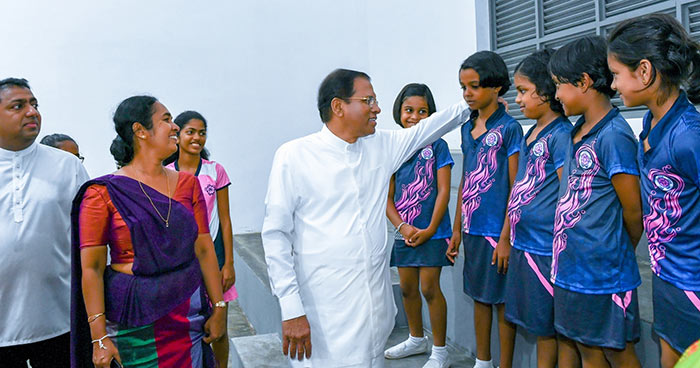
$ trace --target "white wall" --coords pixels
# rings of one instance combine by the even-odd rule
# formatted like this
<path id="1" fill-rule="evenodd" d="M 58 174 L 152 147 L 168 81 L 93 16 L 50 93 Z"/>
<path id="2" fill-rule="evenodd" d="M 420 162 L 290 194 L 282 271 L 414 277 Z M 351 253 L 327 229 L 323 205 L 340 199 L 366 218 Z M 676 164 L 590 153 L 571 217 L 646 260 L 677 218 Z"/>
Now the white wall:
<path id="1" fill-rule="evenodd" d="M 259 232 L 264 212 L 263 203 L 273 151 L 283 142 L 319 130 L 321 125 L 315 105 L 317 87 L 324 76 L 336 67 L 359 69 L 370 73 L 384 112 L 379 117 L 379 128 L 397 128 L 391 117 L 391 107 L 396 94 L 406 82 L 426 82 L 433 90 L 438 106 L 444 107 L 460 98 L 456 72 L 462 60 L 476 50 L 474 1 L 450 0 L 428 3 L 419 0 L 391 1 L 198 1 L 171 0 L 77 1 L 27 0 L 3 3 L 3 20 L 0 26 L 5 44 L 0 62 L 1 78 L 12 76 L 27 78 L 39 100 L 44 120 L 41 135 L 59 132 L 73 136 L 80 145 L 88 171 L 93 177 L 113 171 L 115 167 L 107 148 L 115 135 L 110 117 L 120 101 L 133 94 L 146 93 L 156 96 L 175 114 L 187 109 L 199 110 L 209 121 L 210 138 L 207 144 L 215 159 L 226 167 L 231 177 L 232 218 L 235 232 Z M 453 134 L 448 140 L 454 148 L 458 148 L 458 136 Z"/>

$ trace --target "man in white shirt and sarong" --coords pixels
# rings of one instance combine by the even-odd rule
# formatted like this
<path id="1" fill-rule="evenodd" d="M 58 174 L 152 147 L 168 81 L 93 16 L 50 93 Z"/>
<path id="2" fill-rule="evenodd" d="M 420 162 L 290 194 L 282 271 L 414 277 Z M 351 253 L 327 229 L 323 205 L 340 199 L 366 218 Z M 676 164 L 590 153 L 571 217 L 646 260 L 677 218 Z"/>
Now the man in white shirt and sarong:
<path id="1" fill-rule="evenodd" d="M 417 150 L 436 140 L 468 119 L 469 111 L 464 100 L 436 113 L 410 129 L 375 131 L 377 114 L 381 113 L 369 76 L 361 72 L 337 69 L 326 77 L 319 88 L 318 106 L 323 126 L 319 132 L 285 143 L 276 152 L 270 174 L 262 236 L 271 287 L 281 304 L 283 349 L 294 367 L 383 367 L 384 347 L 393 328 L 396 311 L 389 271 L 390 244 L 387 244 L 385 214 L 390 176 Z"/>
<path id="2" fill-rule="evenodd" d="M 0 202 L 0 367 L 27 367 L 27 359 L 33 368 L 69 366 L 70 336 L 70 214 L 72 201 L 80 185 L 87 180 L 88 176 L 79 159 L 70 153 L 35 142 L 41 127 L 41 116 L 38 110 L 38 103 L 25 79 L 8 78 L 0 81 Z"/>

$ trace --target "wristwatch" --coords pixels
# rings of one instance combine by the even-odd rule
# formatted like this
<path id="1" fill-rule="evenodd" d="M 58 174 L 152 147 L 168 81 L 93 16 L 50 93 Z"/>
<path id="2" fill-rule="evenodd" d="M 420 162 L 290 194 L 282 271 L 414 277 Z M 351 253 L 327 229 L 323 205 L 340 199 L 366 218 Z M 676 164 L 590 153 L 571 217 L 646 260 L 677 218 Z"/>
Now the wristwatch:
<path id="1" fill-rule="evenodd" d="M 222 308 L 226 308 L 227 305 L 225 301 L 219 301 L 215 303 L 214 302 L 214 307 Z"/>

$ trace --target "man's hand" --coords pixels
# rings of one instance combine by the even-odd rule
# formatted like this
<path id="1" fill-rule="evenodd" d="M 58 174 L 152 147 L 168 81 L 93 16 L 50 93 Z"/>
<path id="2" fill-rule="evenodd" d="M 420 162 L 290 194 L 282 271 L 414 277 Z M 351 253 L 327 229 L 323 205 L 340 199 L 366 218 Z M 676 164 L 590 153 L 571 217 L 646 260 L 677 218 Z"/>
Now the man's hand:
<path id="1" fill-rule="evenodd" d="M 299 361 L 303 360 L 304 356 L 308 359 L 310 358 L 312 349 L 310 335 L 310 329 L 308 321 L 305 315 L 288 320 L 282 322 L 282 328 L 283 350 L 284 355 L 288 355 L 292 359 L 298 358 Z"/>

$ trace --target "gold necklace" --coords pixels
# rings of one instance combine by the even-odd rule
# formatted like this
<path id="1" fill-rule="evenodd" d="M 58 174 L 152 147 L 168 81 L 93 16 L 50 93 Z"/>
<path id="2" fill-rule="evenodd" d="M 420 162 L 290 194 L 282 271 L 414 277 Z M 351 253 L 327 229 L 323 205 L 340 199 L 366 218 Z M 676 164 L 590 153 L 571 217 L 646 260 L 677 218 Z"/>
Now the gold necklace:
<path id="1" fill-rule="evenodd" d="M 169 180 L 166 173 L 164 169 L 162 169 L 164 174 L 166 178 L 167 192 L 168 200 L 169 198 L 167 217 L 164 218 L 160 213 L 150 197 L 144 189 L 140 180 L 137 180 L 141 189 L 144 194 L 148 199 L 157 214 L 165 224 L 166 228 L 170 227 L 169 226 L 169 219 L 171 211 L 171 205 L 172 199 L 170 196 Z"/>

